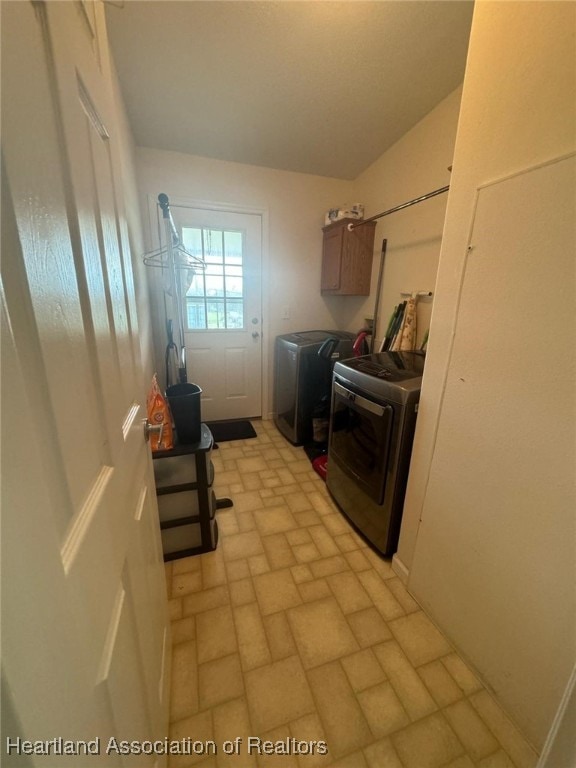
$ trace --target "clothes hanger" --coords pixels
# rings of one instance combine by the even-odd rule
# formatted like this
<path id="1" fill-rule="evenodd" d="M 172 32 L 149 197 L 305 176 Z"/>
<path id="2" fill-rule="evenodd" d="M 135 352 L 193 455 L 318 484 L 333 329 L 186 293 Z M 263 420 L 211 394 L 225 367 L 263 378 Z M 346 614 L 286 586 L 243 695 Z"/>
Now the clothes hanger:
<path id="1" fill-rule="evenodd" d="M 167 196 L 161 193 L 158 199 L 158 209 L 162 209 L 165 222 L 166 236 L 170 240 L 165 245 L 147 252 L 142 257 L 144 265 L 151 267 L 185 269 L 204 270 L 206 265 L 203 259 L 189 252 L 182 244 L 172 217 Z M 158 215 L 158 231 L 159 241 L 161 241 L 160 217 Z"/>

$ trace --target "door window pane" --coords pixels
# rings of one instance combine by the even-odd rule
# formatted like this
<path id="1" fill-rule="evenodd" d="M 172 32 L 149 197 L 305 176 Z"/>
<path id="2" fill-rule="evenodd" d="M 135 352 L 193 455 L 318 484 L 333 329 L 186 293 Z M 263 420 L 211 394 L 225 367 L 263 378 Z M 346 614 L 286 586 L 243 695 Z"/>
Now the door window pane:
<path id="1" fill-rule="evenodd" d="M 214 266 L 207 266 L 205 273 L 205 286 L 206 296 L 211 297 L 224 297 L 224 271 L 222 267 Z"/>
<path id="2" fill-rule="evenodd" d="M 187 320 L 188 328 L 192 330 L 206 329 L 206 310 L 204 301 L 202 300 L 187 299 Z"/>
<path id="3" fill-rule="evenodd" d="M 186 293 L 186 315 L 189 330 L 204 330 L 243 329 L 245 325 L 244 321 L 243 256 L 244 234 L 240 231 L 185 227 L 182 231 L 182 243 L 189 252 L 203 259 L 206 265 L 204 271 L 195 274 Z"/>
<path id="4" fill-rule="evenodd" d="M 198 228 L 183 228 L 182 233 L 182 243 L 185 249 L 195 256 L 202 258 L 203 254 L 202 241 L 202 230 Z"/>
<path id="5" fill-rule="evenodd" d="M 206 301 L 207 321 L 207 329 L 222 329 L 226 328 L 225 317 L 225 310 L 224 301 Z"/>
<path id="6" fill-rule="evenodd" d="M 204 243 L 204 257 L 207 263 L 223 263 L 223 232 L 219 230 L 208 229 L 203 231 Z"/>
<path id="7" fill-rule="evenodd" d="M 226 266 L 226 293 L 227 297 L 234 298 L 243 297 L 243 276 L 241 267 L 232 267 Z"/>
<path id="8" fill-rule="evenodd" d="M 230 300 L 226 302 L 226 322 L 227 328 L 243 328 L 243 320 L 242 309 L 243 311 L 242 301 Z"/>
<path id="9" fill-rule="evenodd" d="M 224 232 L 225 260 L 227 264 L 242 265 L 242 232 Z"/>

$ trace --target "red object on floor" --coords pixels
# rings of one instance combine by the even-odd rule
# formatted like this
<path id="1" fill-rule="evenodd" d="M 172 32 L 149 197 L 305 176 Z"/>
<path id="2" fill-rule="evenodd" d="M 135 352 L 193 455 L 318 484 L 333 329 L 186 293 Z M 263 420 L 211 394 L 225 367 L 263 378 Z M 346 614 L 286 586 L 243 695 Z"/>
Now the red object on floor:
<path id="1" fill-rule="evenodd" d="M 369 334 L 365 331 L 360 331 L 357 336 L 354 342 L 353 347 L 353 353 L 355 357 L 361 356 L 368 353 L 368 346 L 365 340 Z"/>
<path id="2" fill-rule="evenodd" d="M 312 461 L 312 467 L 323 480 L 326 481 L 327 469 L 327 455 L 323 455 L 318 457 Z"/>

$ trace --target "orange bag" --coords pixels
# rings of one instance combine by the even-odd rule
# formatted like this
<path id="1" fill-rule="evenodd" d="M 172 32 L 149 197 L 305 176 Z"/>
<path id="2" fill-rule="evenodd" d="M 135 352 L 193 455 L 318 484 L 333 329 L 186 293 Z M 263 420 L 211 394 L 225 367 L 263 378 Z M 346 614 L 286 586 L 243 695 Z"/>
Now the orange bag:
<path id="1" fill-rule="evenodd" d="M 147 399 L 147 417 L 150 424 L 156 426 L 161 424 L 162 428 L 159 434 L 154 432 L 150 436 L 150 443 L 152 451 L 165 450 L 173 448 L 174 444 L 172 421 L 171 415 L 168 404 L 161 392 L 158 384 L 156 374 L 154 374 L 151 387 Z"/>

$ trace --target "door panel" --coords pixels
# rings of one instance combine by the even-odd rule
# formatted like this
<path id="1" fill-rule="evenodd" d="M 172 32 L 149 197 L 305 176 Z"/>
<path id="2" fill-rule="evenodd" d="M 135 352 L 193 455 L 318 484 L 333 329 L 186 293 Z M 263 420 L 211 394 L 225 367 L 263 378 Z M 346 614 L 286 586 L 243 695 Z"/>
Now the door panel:
<path id="1" fill-rule="evenodd" d="M 17 87 L 11 95 L 10 46 L 17 46 L 17 40 L 8 40 L 8 33 L 3 34 L 3 101 L 12 105 L 10 111 L 3 109 L 2 140 L 6 169 L 14 168 L 10 183 L 23 251 L 34 256 L 3 267 L 8 276 L 19 274 L 21 294 L 10 294 L 8 299 L 17 304 L 23 299 L 32 322 L 30 343 L 34 345 L 35 357 L 28 360 L 30 381 L 40 376 L 43 403 L 49 435 L 49 445 L 62 457 L 66 446 L 76 442 L 80 423 L 90 434 L 99 434 L 102 428 L 96 417 L 95 389 L 90 381 L 88 387 L 74 387 L 74 397 L 70 397 L 70 383 L 83 381 L 90 365 L 83 334 L 84 322 L 75 262 L 75 257 L 66 222 L 66 192 L 58 147 L 58 124 L 50 96 L 50 79 L 43 66 L 42 40 L 36 28 L 37 47 L 28 53 L 21 77 L 27 83 Z M 58 513 L 62 515 L 64 524 L 70 520 L 73 508 L 82 502 L 86 487 L 97 476 L 102 465 L 109 457 L 104 449 L 104 437 L 100 435 L 100 442 L 90 440 L 83 451 L 78 451 L 59 467 L 65 476 L 67 501 Z M 3 8 L 3 25 L 9 23 L 14 8 Z M 15 140 L 8 146 L 12 128 Z M 36 369 L 42 361 L 42 374 Z M 44 116 L 39 124 L 37 114 Z M 5 256 L 13 259 L 12 251 Z"/>
<path id="2" fill-rule="evenodd" d="M 37 740 L 60 734 L 70 739 L 153 739 L 165 736 L 167 716 L 164 659 L 168 633 L 162 556 L 150 456 L 143 434 L 143 384 L 126 225 L 115 170 L 120 165 L 114 141 L 114 115 L 98 37 L 103 9 L 97 4 L 19 2 L 2 5 L 3 102 L 11 107 L 2 110 L 2 378 L 2 441 L 5 448 L 2 459 L 3 659 L 4 679 L 23 738 Z M 126 765 L 128 758 L 112 754 L 100 758 L 99 764 Z M 31 757 L 31 764 L 58 765 L 58 758 Z M 154 758 L 140 756 L 140 765 L 153 764 Z"/>

